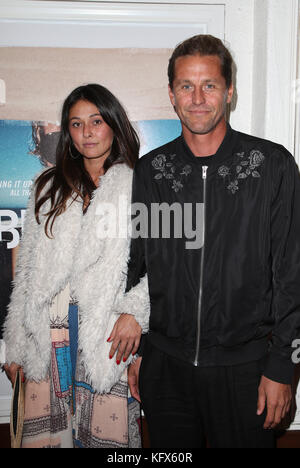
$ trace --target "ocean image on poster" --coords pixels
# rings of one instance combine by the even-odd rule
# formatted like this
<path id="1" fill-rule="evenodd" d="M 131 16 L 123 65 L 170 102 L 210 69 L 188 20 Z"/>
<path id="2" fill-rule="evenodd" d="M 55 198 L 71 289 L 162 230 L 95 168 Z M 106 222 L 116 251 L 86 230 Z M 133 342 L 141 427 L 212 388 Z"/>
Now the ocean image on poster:
<path id="1" fill-rule="evenodd" d="M 34 143 L 32 140 L 32 127 L 34 123 L 30 121 L 26 121 L 0 120 L 0 159 L 1 163 L 0 182 L 0 208 L 13 209 L 19 210 L 26 207 L 31 184 L 34 177 L 43 167 L 40 158 L 32 154 L 32 150 Z M 180 122 L 177 120 L 145 120 L 134 123 L 141 140 L 141 156 L 177 137 L 180 133 Z"/>
<path id="2" fill-rule="evenodd" d="M 8 121 L 0 120 L 0 156 L 1 166 L 0 177 L 0 208 L 13 209 L 20 209 L 26 207 L 30 188 L 34 175 L 41 170 L 42 167 L 38 158 L 29 154 L 30 146 L 32 143 L 32 123 L 27 121 Z"/>

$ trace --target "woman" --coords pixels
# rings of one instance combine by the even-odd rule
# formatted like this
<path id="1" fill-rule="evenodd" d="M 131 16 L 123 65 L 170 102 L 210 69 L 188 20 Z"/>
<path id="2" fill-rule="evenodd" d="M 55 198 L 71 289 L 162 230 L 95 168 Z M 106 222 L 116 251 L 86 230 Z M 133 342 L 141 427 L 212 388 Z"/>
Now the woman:
<path id="1" fill-rule="evenodd" d="M 147 281 L 146 277 L 125 296 L 126 271 L 129 248 L 128 236 L 112 231 L 106 236 L 102 235 L 106 226 L 111 224 L 111 213 L 119 213 L 115 219 L 117 227 L 123 214 L 119 208 L 121 199 L 131 200 L 132 169 L 138 157 L 139 145 L 138 139 L 119 101 L 105 88 L 99 85 L 93 84 L 76 88 L 65 101 L 62 112 L 61 134 L 57 150 L 57 165 L 45 171 L 37 178 L 28 208 L 19 256 L 14 288 L 5 325 L 4 339 L 6 346 L 6 373 L 13 383 L 17 369 L 21 369 L 26 380 L 25 401 L 25 418 L 22 447 L 138 447 L 140 443 L 137 425 L 138 413 L 136 403 L 128 405 L 127 368 L 138 348 L 141 332 L 147 332 L 149 312 Z"/>

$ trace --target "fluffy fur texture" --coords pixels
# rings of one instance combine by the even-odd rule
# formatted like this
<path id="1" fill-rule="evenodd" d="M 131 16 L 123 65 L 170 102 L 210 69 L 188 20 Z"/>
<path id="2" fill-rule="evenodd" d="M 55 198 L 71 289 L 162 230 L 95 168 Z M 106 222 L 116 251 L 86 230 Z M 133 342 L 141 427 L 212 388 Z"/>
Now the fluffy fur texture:
<path id="1" fill-rule="evenodd" d="M 130 213 L 124 218 L 125 200 L 130 207 L 132 179 L 132 170 L 123 164 L 113 166 L 100 180 L 99 188 L 95 192 L 87 213 L 83 215 L 81 202 L 70 203 L 65 213 L 58 217 L 54 224 L 54 239 L 49 239 L 44 233 L 44 221 L 38 226 L 34 214 L 34 193 L 30 198 L 27 211 L 23 236 L 18 257 L 17 271 L 8 315 L 5 323 L 4 336 L 7 363 L 15 362 L 23 366 L 26 377 L 31 380 L 40 381 L 47 377 L 50 363 L 51 349 L 49 309 L 54 298 L 70 284 L 71 289 L 78 301 L 80 314 L 79 333 L 79 344 L 89 380 L 94 389 L 100 393 L 107 393 L 120 378 L 129 362 L 117 365 L 115 359 L 109 360 L 110 345 L 107 340 L 119 315 L 125 313 L 134 315 L 144 332 L 147 332 L 150 308 L 147 277 L 143 278 L 139 284 L 125 295 L 125 290 L 130 241 L 124 230 L 130 218 Z M 103 228 L 113 226 L 114 214 L 117 222 L 117 229 L 113 237 L 103 235 Z M 47 206 L 43 206 L 43 211 L 47 212 Z"/>

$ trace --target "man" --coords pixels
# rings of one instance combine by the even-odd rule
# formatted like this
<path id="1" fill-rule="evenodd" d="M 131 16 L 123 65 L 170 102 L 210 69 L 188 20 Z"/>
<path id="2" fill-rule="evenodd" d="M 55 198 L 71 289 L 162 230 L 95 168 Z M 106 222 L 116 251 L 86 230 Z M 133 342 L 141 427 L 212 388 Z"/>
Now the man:
<path id="1" fill-rule="evenodd" d="M 129 378 L 133 396 L 141 400 L 149 428 L 151 447 L 203 447 L 206 439 L 211 447 L 274 448 L 274 429 L 290 409 L 293 370 L 292 353 L 294 340 L 299 337 L 300 313 L 300 176 L 293 157 L 280 145 L 234 131 L 225 121 L 226 108 L 233 96 L 232 71 L 232 57 L 221 41 L 209 35 L 200 35 L 185 41 L 176 48 L 169 62 L 169 97 L 182 125 L 182 136 L 140 158 L 135 171 L 132 201 L 146 204 L 149 212 L 154 204 L 180 205 L 183 209 L 192 204 L 194 208 L 192 217 L 195 236 L 202 228 L 202 244 L 195 248 L 187 242 L 187 236 L 177 237 L 171 229 L 170 239 L 151 235 L 133 239 L 128 274 L 128 290 L 147 272 L 151 302 L 150 331 L 142 343 L 142 355 L 130 369 Z M 203 206 L 202 223 L 197 222 L 197 207 Z M 153 223 L 150 215 L 145 225 Z"/>

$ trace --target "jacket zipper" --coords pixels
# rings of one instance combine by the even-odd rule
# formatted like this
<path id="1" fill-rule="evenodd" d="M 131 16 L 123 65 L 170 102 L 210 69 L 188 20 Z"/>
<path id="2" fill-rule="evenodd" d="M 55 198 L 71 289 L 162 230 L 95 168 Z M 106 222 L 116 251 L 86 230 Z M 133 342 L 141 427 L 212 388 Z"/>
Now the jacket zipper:
<path id="1" fill-rule="evenodd" d="M 201 329 L 201 315 L 202 307 L 203 285 L 204 258 L 205 254 L 205 243 L 206 221 L 206 212 L 207 178 L 207 174 L 208 166 L 202 166 L 203 191 L 203 244 L 201 257 L 200 274 L 200 280 L 198 302 L 197 327 L 196 351 L 194 362 L 194 366 L 198 366 L 199 364 L 200 339 Z"/>

